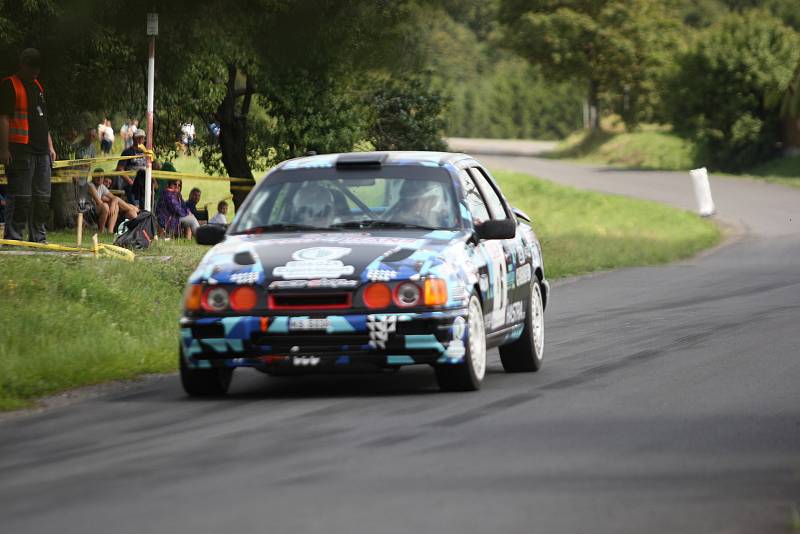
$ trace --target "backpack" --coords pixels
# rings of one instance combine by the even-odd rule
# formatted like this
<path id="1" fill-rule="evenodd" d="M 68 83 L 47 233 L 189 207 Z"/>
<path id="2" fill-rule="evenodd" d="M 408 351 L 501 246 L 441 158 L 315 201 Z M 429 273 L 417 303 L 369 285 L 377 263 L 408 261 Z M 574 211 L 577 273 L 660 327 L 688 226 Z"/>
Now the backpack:
<path id="1" fill-rule="evenodd" d="M 135 250 L 149 248 L 152 240 L 156 237 L 158 228 L 157 222 L 155 216 L 151 213 L 147 211 L 141 211 L 135 219 L 126 220 L 124 230 L 115 240 L 113 244 L 126 248 Z"/>

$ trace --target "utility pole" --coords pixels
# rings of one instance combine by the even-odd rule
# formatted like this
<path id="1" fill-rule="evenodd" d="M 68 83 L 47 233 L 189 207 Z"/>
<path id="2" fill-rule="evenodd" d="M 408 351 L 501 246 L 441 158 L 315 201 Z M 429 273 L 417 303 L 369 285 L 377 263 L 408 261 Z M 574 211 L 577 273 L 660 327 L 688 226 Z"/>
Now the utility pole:
<path id="1" fill-rule="evenodd" d="M 158 13 L 148 13 L 147 18 L 147 34 L 149 38 L 148 70 L 147 89 L 147 129 L 146 146 L 149 152 L 153 150 L 153 129 L 154 99 L 154 76 L 155 54 L 155 39 L 158 34 Z M 145 210 L 152 212 L 152 157 L 146 158 L 145 181 Z"/>

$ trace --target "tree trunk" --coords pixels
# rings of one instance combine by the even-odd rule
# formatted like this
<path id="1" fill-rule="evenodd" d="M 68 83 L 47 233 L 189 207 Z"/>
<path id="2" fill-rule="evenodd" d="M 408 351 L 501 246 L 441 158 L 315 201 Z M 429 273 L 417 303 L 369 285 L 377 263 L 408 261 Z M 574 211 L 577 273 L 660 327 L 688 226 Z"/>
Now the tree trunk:
<path id="1" fill-rule="evenodd" d="M 600 118 L 599 99 L 598 94 L 599 90 L 597 81 L 593 79 L 589 80 L 588 105 L 589 126 L 592 131 L 598 131 L 600 128 Z"/>
<path id="2" fill-rule="evenodd" d="M 231 191 L 235 208 L 238 210 L 248 192 L 239 188 L 255 185 L 247 157 L 247 137 L 248 129 L 247 120 L 253 89 L 250 75 L 246 75 L 246 86 L 244 90 L 237 91 L 236 86 L 237 70 L 236 66 L 231 64 L 228 68 L 228 79 L 226 96 L 218 107 L 217 116 L 220 126 L 220 133 L 219 140 L 223 163 L 229 176 L 249 179 L 251 183 L 239 182 L 231 182 Z M 236 109 L 236 104 L 239 96 L 244 96 L 240 113 Z"/>
<path id="3" fill-rule="evenodd" d="M 53 183 L 51 187 L 50 208 L 52 220 L 52 224 L 48 225 L 49 229 L 58 230 L 69 228 L 74 228 L 76 223 L 77 204 L 74 187 L 73 183 Z"/>
<path id="4" fill-rule="evenodd" d="M 794 155 L 800 153 L 800 115 L 792 117 L 788 117 L 784 119 L 784 155 Z"/>

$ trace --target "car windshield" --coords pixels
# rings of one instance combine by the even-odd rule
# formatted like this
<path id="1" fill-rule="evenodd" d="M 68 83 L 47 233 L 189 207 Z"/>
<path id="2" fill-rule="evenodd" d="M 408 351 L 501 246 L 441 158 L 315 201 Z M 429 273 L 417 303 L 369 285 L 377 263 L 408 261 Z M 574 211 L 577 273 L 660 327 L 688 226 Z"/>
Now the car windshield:
<path id="1" fill-rule="evenodd" d="M 232 233 L 247 233 L 263 231 L 339 230 L 349 228 L 406 228 L 453 229 L 459 222 L 452 182 L 449 174 L 443 169 L 404 167 L 386 168 L 373 170 L 341 171 L 329 169 L 279 171 L 270 175 L 266 183 L 260 184 L 237 217 L 231 229 Z"/>

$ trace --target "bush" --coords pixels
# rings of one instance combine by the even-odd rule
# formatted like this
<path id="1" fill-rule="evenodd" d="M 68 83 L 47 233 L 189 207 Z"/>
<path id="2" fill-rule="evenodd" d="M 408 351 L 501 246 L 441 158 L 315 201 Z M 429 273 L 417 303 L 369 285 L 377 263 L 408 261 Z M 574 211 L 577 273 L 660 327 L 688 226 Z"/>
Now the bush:
<path id="1" fill-rule="evenodd" d="M 770 94 L 784 91 L 790 82 L 794 68 L 800 60 L 800 36 L 778 19 L 762 11 L 751 11 L 744 14 L 731 14 L 701 33 L 688 52 L 679 57 L 676 72 L 671 81 L 668 99 L 668 112 L 677 131 L 693 136 L 699 144 L 702 156 L 709 167 L 730 171 L 737 171 L 773 156 L 777 151 L 780 131 L 777 105 L 768 104 Z"/>

